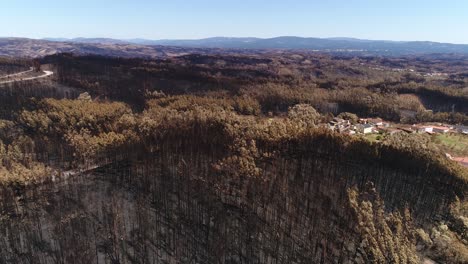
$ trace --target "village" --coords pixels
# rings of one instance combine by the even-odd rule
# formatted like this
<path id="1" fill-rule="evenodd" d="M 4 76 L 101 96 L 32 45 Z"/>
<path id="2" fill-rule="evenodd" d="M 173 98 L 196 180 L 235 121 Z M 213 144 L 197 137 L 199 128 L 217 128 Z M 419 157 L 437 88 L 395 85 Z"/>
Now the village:
<path id="1" fill-rule="evenodd" d="M 413 125 L 388 122 L 380 118 L 355 118 L 353 119 L 336 117 L 325 126 L 332 130 L 339 133 L 351 135 L 360 135 L 370 140 L 377 140 L 384 135 L 389 135 L 397 133 L 423 133 L 432 135 L 435 140 L 442 148 L 446 153 L 447 158 L 457 162 L 463 166 L 468 168 L 468 126 L 460 125 L 451 125 L 439 123 L 435 123 L 413 124 Z"/>
<path id="2" fill-rule="evenodd" d="M 334 131 L 341 133 L 353 135 L 356 134 L 370 134 L 374 133 L 387 134 L 392 134 L 400 132 L 413 133 L 425 133 L 432 134 L 443 133 L 441 134 L 450 133 L 458 133 L 468 135 L 468 126 L 458 125 L 450 125 L 438 123 L 418 124 L 409 125 L 403 124 L 397 124 L 386 121 L 380 118 L 360 118 L 357 122 L 353 122 L 350 120 L 336 117 L 328 123 L 328 128 Z"/>

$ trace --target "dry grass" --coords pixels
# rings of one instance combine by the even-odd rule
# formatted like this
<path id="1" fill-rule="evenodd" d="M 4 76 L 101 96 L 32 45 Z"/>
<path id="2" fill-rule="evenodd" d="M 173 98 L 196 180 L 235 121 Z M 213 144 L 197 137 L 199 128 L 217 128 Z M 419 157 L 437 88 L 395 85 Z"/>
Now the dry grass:
<path id="1" fill-rule="evenodd" d="M 417 95 L 413 94 L 401 94 L 399 95 L 398 96 L 398 100 L 400 103 L 404 108 L 409 109 L 416 111 L 421 110 L 421 111 L 426 110 L 421 100 Z"/>

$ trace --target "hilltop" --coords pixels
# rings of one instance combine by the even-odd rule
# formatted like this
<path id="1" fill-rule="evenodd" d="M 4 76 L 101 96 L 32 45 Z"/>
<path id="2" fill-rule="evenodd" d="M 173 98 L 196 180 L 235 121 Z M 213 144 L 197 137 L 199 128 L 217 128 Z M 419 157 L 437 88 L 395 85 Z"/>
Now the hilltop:
<path id="1" fill-rule="evenodd" d="M 61 53 L 73 53 L 79 55 L 87 55 L 91 54 L 105 56 L 131 58 L 160 58 L 183 55 L 193 52 L 193 49 L 172 47 L 152 46 L 127 43 L 120 41 L 114 41 L 102 39 L 76 39 L 72 41 L 55 41 L 21 38 L 0 38 L 0 56 L 9 57 L 23 57 L 36 58 Z M 201 50 L 196 51 L 203 54 L 205 51 Z"/>

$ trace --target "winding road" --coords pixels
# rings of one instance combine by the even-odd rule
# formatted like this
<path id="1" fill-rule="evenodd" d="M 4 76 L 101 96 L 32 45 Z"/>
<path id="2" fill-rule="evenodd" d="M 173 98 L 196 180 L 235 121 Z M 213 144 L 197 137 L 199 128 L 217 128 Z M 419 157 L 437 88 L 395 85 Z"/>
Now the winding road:
<path id="1" fill-rule="evenodd" d="M 30 70 L 17 73 L 3 76 L 0 76 L 0 84 L 6 84 L 10 83 L 27 81 L 45 78 L 50 76 L 54 74 L 52 71 L 43 71 L 44 74 L 37 76 L 36 76 L 21 78 L 21 76 L 29 73 L 33 72 L 33 68 L 30 69 Z M 8 80 L 3 80 L 6 79 Z"/>
<path id="2" fill-rule="evenodd" d="M 25 71 L 17 73 L 7 75 L 3 76 L 0 76 L 0 80 L 1 79 L 11 78 L 16 76 L 21 75 L 28 73 L 33 72 L 33 67 L 30 67 L 30 70 Z"/>

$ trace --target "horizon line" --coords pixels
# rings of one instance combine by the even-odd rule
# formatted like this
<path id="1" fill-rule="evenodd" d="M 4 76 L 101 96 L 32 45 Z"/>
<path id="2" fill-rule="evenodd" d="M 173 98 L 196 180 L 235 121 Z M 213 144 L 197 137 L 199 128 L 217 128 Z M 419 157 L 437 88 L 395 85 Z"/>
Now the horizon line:
<path id="1" fill-rule="evenodd" d="M 286 35 L 279 35 L 272 37 L 254 37 L 224 36 L 201 37 L 199 38 L 156 38 L 134 37 L 118 38 L 120 37 L 105 37 L 101 36 L 93 37 L 84 37 L 80 36 L 76 37 L 37 37 L 15 36 L 0 36 L 0 38 L 12 38 L 21 39 L 42 40 L 49 41 L 54 39 L 58 40 L 93 39 L 103 39 L 124 41 L 135 40 L 160 41 L 183 41 L 202 40 L 218 38 L 235 39 L 251 38 L 252 39 L 259 39 L 263 40 L 279 38 L 288 37 L 307 39 L 318 39 L 341 40 L 351 40 L 391 42 L 398 42 L 402 43 L 407 42 L 428 42 L 444 44 L 461 45 L 468 45 L 468 43 L 459 43 L 442 41 L 426 40 L 402 40 L 380 39 L 361 38 L 355 37 L 338 36 L 336 37 L 312 37 L 308 36 Z"/>

